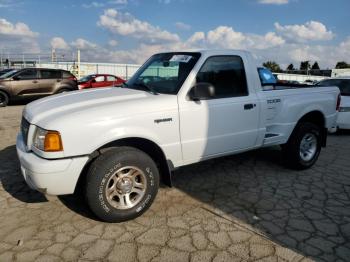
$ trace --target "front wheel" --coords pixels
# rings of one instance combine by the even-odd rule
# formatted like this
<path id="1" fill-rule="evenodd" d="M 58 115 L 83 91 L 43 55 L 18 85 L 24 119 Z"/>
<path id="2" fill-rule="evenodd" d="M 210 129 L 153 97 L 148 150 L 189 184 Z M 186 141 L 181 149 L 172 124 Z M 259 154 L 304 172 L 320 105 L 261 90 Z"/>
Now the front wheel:
<path id="1" fill-rule="evenodd" d="M 0 107 L 6 107 L 8 105 L 9 101 L 9 96 L 4 92 L 0 90 Z"/>
<path id="2" fill-rule="evenodd" d="M 137 217 L 144 213 L 151 205 L 156 196 L 159 186 L 159 172 L 153 160 L 145 153 L 137 149 L 129 147 L 120 147 L 111 149 L 104 153 L 93 162 L 87 174 L 86 193 L 87 202 L 91 210 L 102 220 L 108 222 L 120 222 L 132 219 Z"/>
<path id="3" fill-rule="evenodd" d="M 65 88 L 61 89 L 60 89 L 54 94 L 60 94 L 68 92 L 69 92 L 72 90 Z"/>
<path id="4" fill-rule="evenodd" d="M 314 165 L 318 158 L 320 154 L 322 137 L 320 127 L 312 123 L 303 122 L 297 125 L 290 138 L 287 144 L 282 147 L 288 166 L 294 169 L 301 170 L 309 168 Z"/>

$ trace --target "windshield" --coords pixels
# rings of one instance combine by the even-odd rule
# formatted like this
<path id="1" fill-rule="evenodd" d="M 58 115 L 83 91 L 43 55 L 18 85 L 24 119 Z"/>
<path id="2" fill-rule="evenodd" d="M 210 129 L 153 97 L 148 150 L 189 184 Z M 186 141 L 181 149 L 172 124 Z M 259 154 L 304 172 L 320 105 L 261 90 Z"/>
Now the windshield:
<path id="1" fill-rule="evenodd" d="M 318 83 L 319 86 L 337 86 L 340 90 L 341 95 L 344 96 L 350 96 L 350 79 L 327 79 L 329 80 L 324 80 Z"/>
<path id="2" fill-rule="evenodd" d="M 84 77 L 83 77 L 78 81 L 81 82 L 85 82 L 90 81 L 93 77 L 94 79 L 95 75 L 89 75 Z"/>
<path id="3" fill-rule="evenodd" d="M 10 71 L 9 71 L 1 75 L 0 78 L 4 79 L 7 78 L 11 77 L 16 74 L 19 70 L 12 70 Z"/>
<path id="4" fill-rule="evenodd" d="M 151 57 L 134 75 L 123 87 L 150 91 L 155 94 L 157 93 L 170 94 L 177 94 L 183 83 L 200 57 L 200 53 L 190 53 L 186 52 L 180 53 L 167 53 L 157 54 Z"/>

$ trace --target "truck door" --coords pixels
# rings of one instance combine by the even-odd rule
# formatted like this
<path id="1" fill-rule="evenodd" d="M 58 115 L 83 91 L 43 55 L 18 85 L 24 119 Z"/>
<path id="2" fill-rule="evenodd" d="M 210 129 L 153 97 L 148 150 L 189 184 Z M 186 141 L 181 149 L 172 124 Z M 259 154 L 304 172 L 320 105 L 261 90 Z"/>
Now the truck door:
<path id="1" fill-rule="evenodd" d="M 250 148 L 255 146 L 258 133 L 258 99 L 255 93 L 249 93 L 243 61 L 240 56 L 233 56 L 212 56 L 207 59 L 199 71 L 196 77 L 196 83 L 209 83 L 213 85 L 215 89 L 215 96 L 207 100 L 194 101 L 187 99 L 179 102 L 181 139 L 184 161 L 194 161 L 204 158 Z"/>

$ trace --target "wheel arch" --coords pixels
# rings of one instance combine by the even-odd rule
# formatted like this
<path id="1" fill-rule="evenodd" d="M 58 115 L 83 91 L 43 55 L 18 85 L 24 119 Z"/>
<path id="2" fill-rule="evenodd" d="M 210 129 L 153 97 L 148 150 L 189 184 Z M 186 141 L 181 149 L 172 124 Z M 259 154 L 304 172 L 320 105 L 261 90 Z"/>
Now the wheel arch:
<path id="1" fill-rule="evenodd" d="M 0 85 L 0 91 L 4 92 L 8 97 L 10 100 L 11 96 L 11 95 L 9 91 L 4 88 L 3 89 Z"/>
<path id="2" fill-rule="evenodd" d="M 60 92 L 61 90 L 65 90 L 74 91 L 75 89 L 68 85 L 64 85 L 57 87 L 54 93 L 56 94 Z"/>
<path id="3" fill-rule="evenodd" d="M 171 160 L 167 159 L 165 154 L 159 145 L 152 141 L 148 139 L 137 137 L 131 137 L 127 138 L 122 138 L 108 143 L 100 147 L 93 152 L 89 156 L 89 160 L 86 164 L 81 173 L 78 181 L 78 185 L 84 182 L 86 175 L 87 171 L 94 160 L 99 156 L 105 152 L 113 148 L 117 147 L 126 146 L 133 147 L 149 155 L 156 164 L 159 170 L 160 174 L 161 181 L 166 185 L 170 187 L 172 186 L 171 173 L 174 167 Z M 79 188 L 80 186 L 75 187 Z"/>
<path id="4" fill-rule="evenodd" d="M 325 147 L 326 145 L 327 135 L 326 120 L 324 115 L 321 111 L 317 110 L 313 110 L 313 111 L 307 113 L 302 116 L 298 121 L 295 127 L 297 127 L 300 123 L 304 123 L 306 122 L 311 123 L 316 125 L 320 128 L 321 132 L 322 140 L 322 146 Z"/>

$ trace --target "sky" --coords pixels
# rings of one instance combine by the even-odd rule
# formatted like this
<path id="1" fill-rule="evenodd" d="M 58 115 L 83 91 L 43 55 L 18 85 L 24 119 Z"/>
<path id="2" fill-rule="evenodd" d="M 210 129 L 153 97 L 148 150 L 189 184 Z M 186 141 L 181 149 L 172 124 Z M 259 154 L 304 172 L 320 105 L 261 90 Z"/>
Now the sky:
<path id="1" fill-rule="evenodd" d="M 134 63 L 139 64 L 144 62 L 148 57 L 157 52 L 205 49 L 241 49 L 251 51 L 257 58 L 259 62 L 273 60 L 285 67 L 292 62 L 297 68 L 303 60 L 317 61 L 322 68 L 333 68 L 338 60 L 350 62 L 350 0 L 182 0 L 46 0 L 0 0 L 0 50 L 2 54 L 48 54 L 55 48 L 57 54 L 64 54 L 68 60 L 81 49 L 81 60 L 91 62 Z"/>

